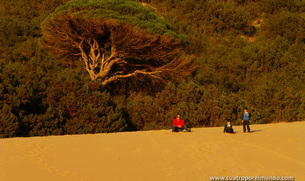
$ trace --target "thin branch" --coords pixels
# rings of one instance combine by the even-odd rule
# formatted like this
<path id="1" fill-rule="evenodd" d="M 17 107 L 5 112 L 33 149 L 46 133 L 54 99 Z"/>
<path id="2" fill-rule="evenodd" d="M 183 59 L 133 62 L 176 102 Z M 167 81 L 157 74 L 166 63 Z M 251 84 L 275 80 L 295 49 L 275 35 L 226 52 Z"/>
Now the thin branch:
<path id="1" fill-rule="evenodd" d="M 109 83 L 117 80 L 121 78 L 126 78 L 134 76 L 138 74 L 148 75 L 156 79 L 164 80 L 163 79 L 163 78 L 154 74 L 157 72 L 148 72 L 141 70 L 137 70 L 132 73 L 121 75 L 116 75 L 102 81 L 102 84 L 105 85 Z"/>

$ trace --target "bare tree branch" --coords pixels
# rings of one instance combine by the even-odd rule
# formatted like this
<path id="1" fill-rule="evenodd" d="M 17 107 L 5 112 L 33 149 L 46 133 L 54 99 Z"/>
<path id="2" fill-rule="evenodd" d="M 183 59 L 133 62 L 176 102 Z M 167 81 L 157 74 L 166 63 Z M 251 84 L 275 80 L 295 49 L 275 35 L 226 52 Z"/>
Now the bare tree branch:
<path id="1" fill-rule="evenodd" d="M 50 20 L 44 24 L 43 31 L 44 39 L 41 43 L 43 47 L 56 55 L 66 57 L 80 56 L 81 61 L 85 64 L 84 68 L 89 74 L 91 80 L 101 80 L 103 85 L 126 78 L 142 79 L 143 76 L 151 80 L 155 79 L 159 82 L 165 82 L 172 78 L 190 75 L 198 66 L 193 55 L 187 56 L 183 51 L 183 43 L 166 36 L 156 35 L 144 32 L 133 26 L 121 23 L 114 20 L 87 18 L 81 15 L 73 16 L 67 14 L 60 15 Z"/>

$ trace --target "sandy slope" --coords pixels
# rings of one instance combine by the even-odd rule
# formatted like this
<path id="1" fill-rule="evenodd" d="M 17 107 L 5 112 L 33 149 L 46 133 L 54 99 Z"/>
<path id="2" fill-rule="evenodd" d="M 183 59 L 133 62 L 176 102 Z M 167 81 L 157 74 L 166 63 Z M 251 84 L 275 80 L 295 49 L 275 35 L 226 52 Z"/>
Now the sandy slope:
<path id="1" fill-rule="evenodd" d="M 105 134 L 87 135 L 59 136 L 27 138 L 0 139 L 0 181 L 7 181 L 88 181 L 111 180 L 210 180 L 210 176 L 275 176 L 294 176 L 297 181 L 305 181 L 305 122 L 298 122 L 294 123 L 285 123 L 262 125 L 250 125 L 254 133 L 242 133 L 242 126 L 235 127 L 236 134 L 232 135 L 222 133 L 223 128 L 194 128 L 192 133 L 173 133 L 169 130 Z"/>

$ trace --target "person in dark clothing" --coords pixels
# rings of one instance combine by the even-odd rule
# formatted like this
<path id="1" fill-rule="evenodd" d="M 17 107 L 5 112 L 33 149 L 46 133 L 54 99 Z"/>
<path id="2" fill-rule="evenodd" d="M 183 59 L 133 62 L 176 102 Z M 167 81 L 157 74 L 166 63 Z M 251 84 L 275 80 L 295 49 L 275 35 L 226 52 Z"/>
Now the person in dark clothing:
<path id="1" fill-rule="evenodd" d="M 227 133 L 234 133 L 233 127 L 229 119 L 228 121 L 227 119 L 227 123 L 225 124 L 224 131 L 222 132 Z"/>
<path id="2" fill-rule="evenodd" d="M 172 131 L 175 132 L 179 132 L 180 129 L 181 131 L 184 130 L 187 132 L 188 132 L 188 128 L 187 127 L 184 123 L 185 122 L 181 119 L 180 115 L 177 115 L 176 119 L 175 120 L 174 118 L 173 125 Z"/>
<path id="3" fill-rule="evenodd" d="M 190 119 L 186 119 L 185 122 L 184 122 L 188 129 L 188 132 L 191 132 L 191 129 L 192 125 L 190 121 L 188 120 Z"/>
<path id="4" fill-rule="evenodd" d="M 248 111 L 247 107 L 245 107 L 244 112 L 243 112 L 241 117 L 243 124 L 243 130 L 245 134 L 246 130 L 246 125 L 247 127 L 248 132 L 250 132 L 250 125 L 249 127 L 251 120 L 251 115 Z"/>

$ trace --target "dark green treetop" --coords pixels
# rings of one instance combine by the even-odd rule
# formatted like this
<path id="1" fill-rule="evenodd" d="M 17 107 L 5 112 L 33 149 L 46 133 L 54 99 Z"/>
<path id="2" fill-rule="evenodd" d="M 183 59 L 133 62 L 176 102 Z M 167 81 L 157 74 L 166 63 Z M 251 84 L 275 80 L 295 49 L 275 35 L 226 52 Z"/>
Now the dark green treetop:
<path id="1" fill-rule="evenodd" d="M 96 18 L 111 19 L 115 19 L 128 24 L 138 27 L 139 29 L 148 31 L 150 33 L 162 35 L 166 35 L 183 40 L 188 39 L 184 34 L 177 35 L 174 30 L 173 26 L 168 23 L 154 12 L 148 8 L 139 3 L 133 1 L 127 0 L 72 0 L 64 5 L 60 6 L 49 16 L 44 20 L 43 24 L 51 19 L 55 17 L 63 14 L 80 15 L 80 14 L 85 15 L 86 18 Z"/>

